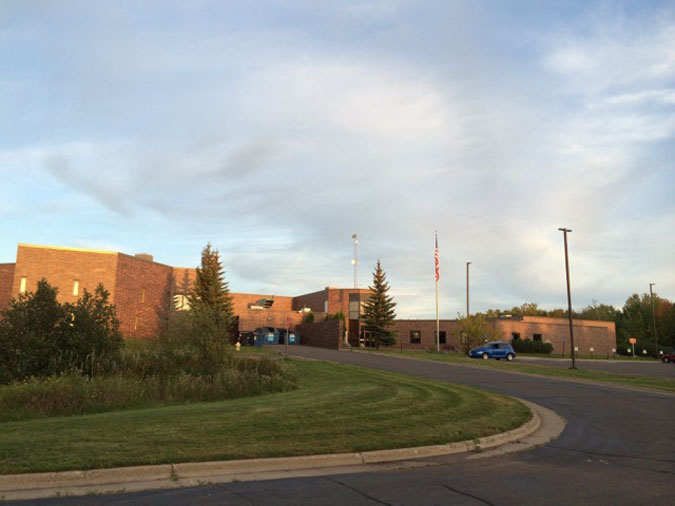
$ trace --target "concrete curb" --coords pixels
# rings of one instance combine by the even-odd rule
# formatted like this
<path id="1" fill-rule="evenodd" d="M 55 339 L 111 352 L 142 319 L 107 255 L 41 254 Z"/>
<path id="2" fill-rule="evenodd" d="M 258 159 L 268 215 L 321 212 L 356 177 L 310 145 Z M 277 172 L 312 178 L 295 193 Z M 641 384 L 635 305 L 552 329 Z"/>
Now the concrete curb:
<path id="1" fill-rule="evenodd" d="M 530 402 L 518 399 L 532 409 L 533 417 L 521 427 L 507 432 L 474 440 L 431 446 L 361 452 L 281 458 L 272 458 L 127 467 L 122 468 L 10 475 L 0 475 L 0 500 L 18 500 L 66 496 L 93 495 L 105 493 L 175 488 L 215 483 L 346 473 L 373 470 L 370 465 L 398 462 L 472 452 L 481 452 L 486 449 L 516 445 L 519 452 L 545 443 L 558 436 L 565 423 L 551 411 Z M 550 429 L 541 434 L 542 420 L 550 419 L 552 415 L 561 421 L 555 425 L 555 431 Z"/>

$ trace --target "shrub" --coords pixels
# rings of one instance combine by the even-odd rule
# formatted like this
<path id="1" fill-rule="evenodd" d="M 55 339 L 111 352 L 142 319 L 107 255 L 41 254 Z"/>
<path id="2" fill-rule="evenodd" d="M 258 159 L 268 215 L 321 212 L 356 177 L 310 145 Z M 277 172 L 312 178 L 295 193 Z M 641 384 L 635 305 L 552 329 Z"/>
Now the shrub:
<path id="1" fill-rule="evenodd" d="M 21 383 L 0 387 L 0 422 L 38 417 L 76 415 L 128 408 L 153 407 L 188 402 L 215 401 L 290 390 L 298 386 L 295 371 L 285 361 L 263 358 L 233 360 L 230 367 L 213 376 L 199 376 L 183 373 L 172 375 L 154 375 L 145 377 L 123 373 L 107 376 L 88 377 L 77 374 L 71 374 L 41 378 L 30 378 Z"/>
<path id="2" fill-rule="evenodd" d="M 20 294 L 18 299 L 11 301 L 9 309 L 3 311 L 0 321 L 0 383 L 7 383 L 33 376 L 46 376 L 71 371 L 85 372 L 94 374 L 106 369 L 117 359 L 122 345 L 119 323 L 115 317 L 114 307 L 108 304 L 109 295 L 100 284 L 93 295 L 85 290 L 81 299 L 75 304 L 60 304 L 57 300 L 57 288 L 51 287 L 45 279 L 40 279 L 34 293 Z"/>
<path id="3" fill-rule="evenodd" d="M 518 339 L 514 339 L 511 343 L 514 351 L 522 353 L 542 353 L 549 354 L 553 352 L 553 347 L 551 343 L 539 341 L 533 341 L 528 339 L 522 340 Z"/>

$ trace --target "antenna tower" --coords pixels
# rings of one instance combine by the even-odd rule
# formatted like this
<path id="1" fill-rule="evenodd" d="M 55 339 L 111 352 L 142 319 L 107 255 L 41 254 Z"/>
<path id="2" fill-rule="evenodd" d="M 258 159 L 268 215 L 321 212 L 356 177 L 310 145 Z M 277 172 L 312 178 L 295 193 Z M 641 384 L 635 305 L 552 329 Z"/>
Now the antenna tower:
<path id="1" fill-rule="evenodd" d="M 352 236 L 354 247 L 354 253 L 353 258 L 351 262 L 354 267 L 354 288 L 358 288 L 358 237 L 355 232 Z"/>

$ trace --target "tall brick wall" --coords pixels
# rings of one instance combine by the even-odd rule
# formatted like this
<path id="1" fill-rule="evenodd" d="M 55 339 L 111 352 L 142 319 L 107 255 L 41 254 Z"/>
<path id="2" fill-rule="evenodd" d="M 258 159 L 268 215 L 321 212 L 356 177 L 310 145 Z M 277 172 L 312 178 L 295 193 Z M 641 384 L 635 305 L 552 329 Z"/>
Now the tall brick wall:
<path id="1" fill-rule="evenodd" d="M 4 263 L 0 265 L 0 311 L 7 308 L 12 298 L 12 289 L 15 267 L 15 263 Z"/>
<path id="2" fill-rule="evenodd" d="M 393 348 L 399 348 L 417 350 L 424 350 L 430 348 L 435 349 L 436 345 L 435 335 L 436 329 L 436 320 L 395 320 L 391 330 L 396 331 L 396 343 Z M 454 350 L 460 350 L 458 339 L 459 323 L 455 320 L 439 320 L 439 328 L 441 332 L 446 331 L 446 341 L 445 345 L 441 344 L 441 349 Z M 420 331 L 421 343 L 417 344 L 411 343 L 411 331 Z"/>
<path id="3" fill-rule="evenodd" d="M 140 258 L 119 253 L 116 280 L 115 302 L 117 316 L 120 321 L 120 329 L 125 337 L 133 337 L 144 338 L 156 336 L 162 329 L 168 317 L 168 311 L 170 307 L 173 279 L 173 267 Z"/>
<path id="4" fill-rule="evenodd" d="M 45 278 L 53 286 L 58 288 L 58 301 L 63 302 L 75 303 L 81 296 L 85 288 L 92 294 L 99 283 L 103 284 L 105 289 L 111 293 L 111 302 L 115 303 L 115 277 L 118 253 L 85 250 L 24 245 L 20 244 L 18 248 L 11 293 L 14 298 L 18 296 L 22 277 L 26 277 L 26 288 L 28 292 L 35 291 L 38 279 Z M 73 295 L 73 288 L 75 280 L 79 281 L 78 295 Z"/>
<path id="5" fill-rule="evenodd" d="M 342 325 L 340 321 L 336 320 L 330 320 L 306 324 L 301 324 L 296 327 L 296 332 L 300 337 L 300 343 L 305 345 L 333 349 L 339 349 L 342 345 L 341 334 L 342 336 Z"/>
<path id="6" fill-rule="evenodd" d="M 325 302 L 328 301 L 328 287 L 326 289 L 308 294 L 301 295 L 293 298 L 293 303 L 292 310 L 298 311 L 304 308 L 309 308 L 313 312 L 325 312 Z"/>
<path id="7" fill-rule="evenodd" d="M 520 339 L 528 339 L 533 340 L 535 334 L 540 334 L 542 342 L 551 342 L 555 353 L 570 353 L 569 319 L 541 317 L 530 317 L 526 316 L 521 318 L 500 318 L 491 321 L 500 332 L 505 340 L 511 340 L 513 332 L 520 333 Z M 579 348 L 579 354 L 590 355 L 590 348 L 594 348 L 594 355 L 606 355 L 611 354 L 611 350 L 616 348 L 616 334 L 614 322 L 583 320 L 573 319 L 573 328 L 575 347 Z"/>

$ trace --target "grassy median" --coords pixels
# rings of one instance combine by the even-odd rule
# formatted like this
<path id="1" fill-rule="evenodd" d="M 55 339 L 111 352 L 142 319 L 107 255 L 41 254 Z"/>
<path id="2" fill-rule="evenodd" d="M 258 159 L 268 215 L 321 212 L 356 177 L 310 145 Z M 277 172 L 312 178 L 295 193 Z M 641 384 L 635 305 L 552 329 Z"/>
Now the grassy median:
<path id="1" fill-rule="evenodd" d="M 311 361 L 294 360 L 301 386 L 294 391 L 226 401 L 65 417 L 57 417 L 0 423 L 0 474 L 102 468 L 135 465 L 286 456 L 408 447 L 468 440 L 512 429 L 526 422 L 531 416 L 529 409 L 512 399 L 478 390 L 351 366 Z"/>
<path id="2" fill-rule="evenodd" d="M 472 359 L 463 354 L 455 353 L 438 353 L 434 352 L 405 350 L 401 351 L 391 350 L 381 350 L 377 352 L 368 350 L 353 349 L 363 353 L 381 353 L 393 356 L 402 356 L 416 359 L 438 361 L 480 367 L 487 367 L 499 370 L 514 371 L 564 379 L 579 380 L 589 380 L 604 383 L 675 392 L 675 379 L 615 373 L 584 369 L 583 362 L 577 362 L 577 369 L 573 370 L 565 367 L 559 367 L 538 365 L 516 360 L 512 362 L 505 361 Z"/>

